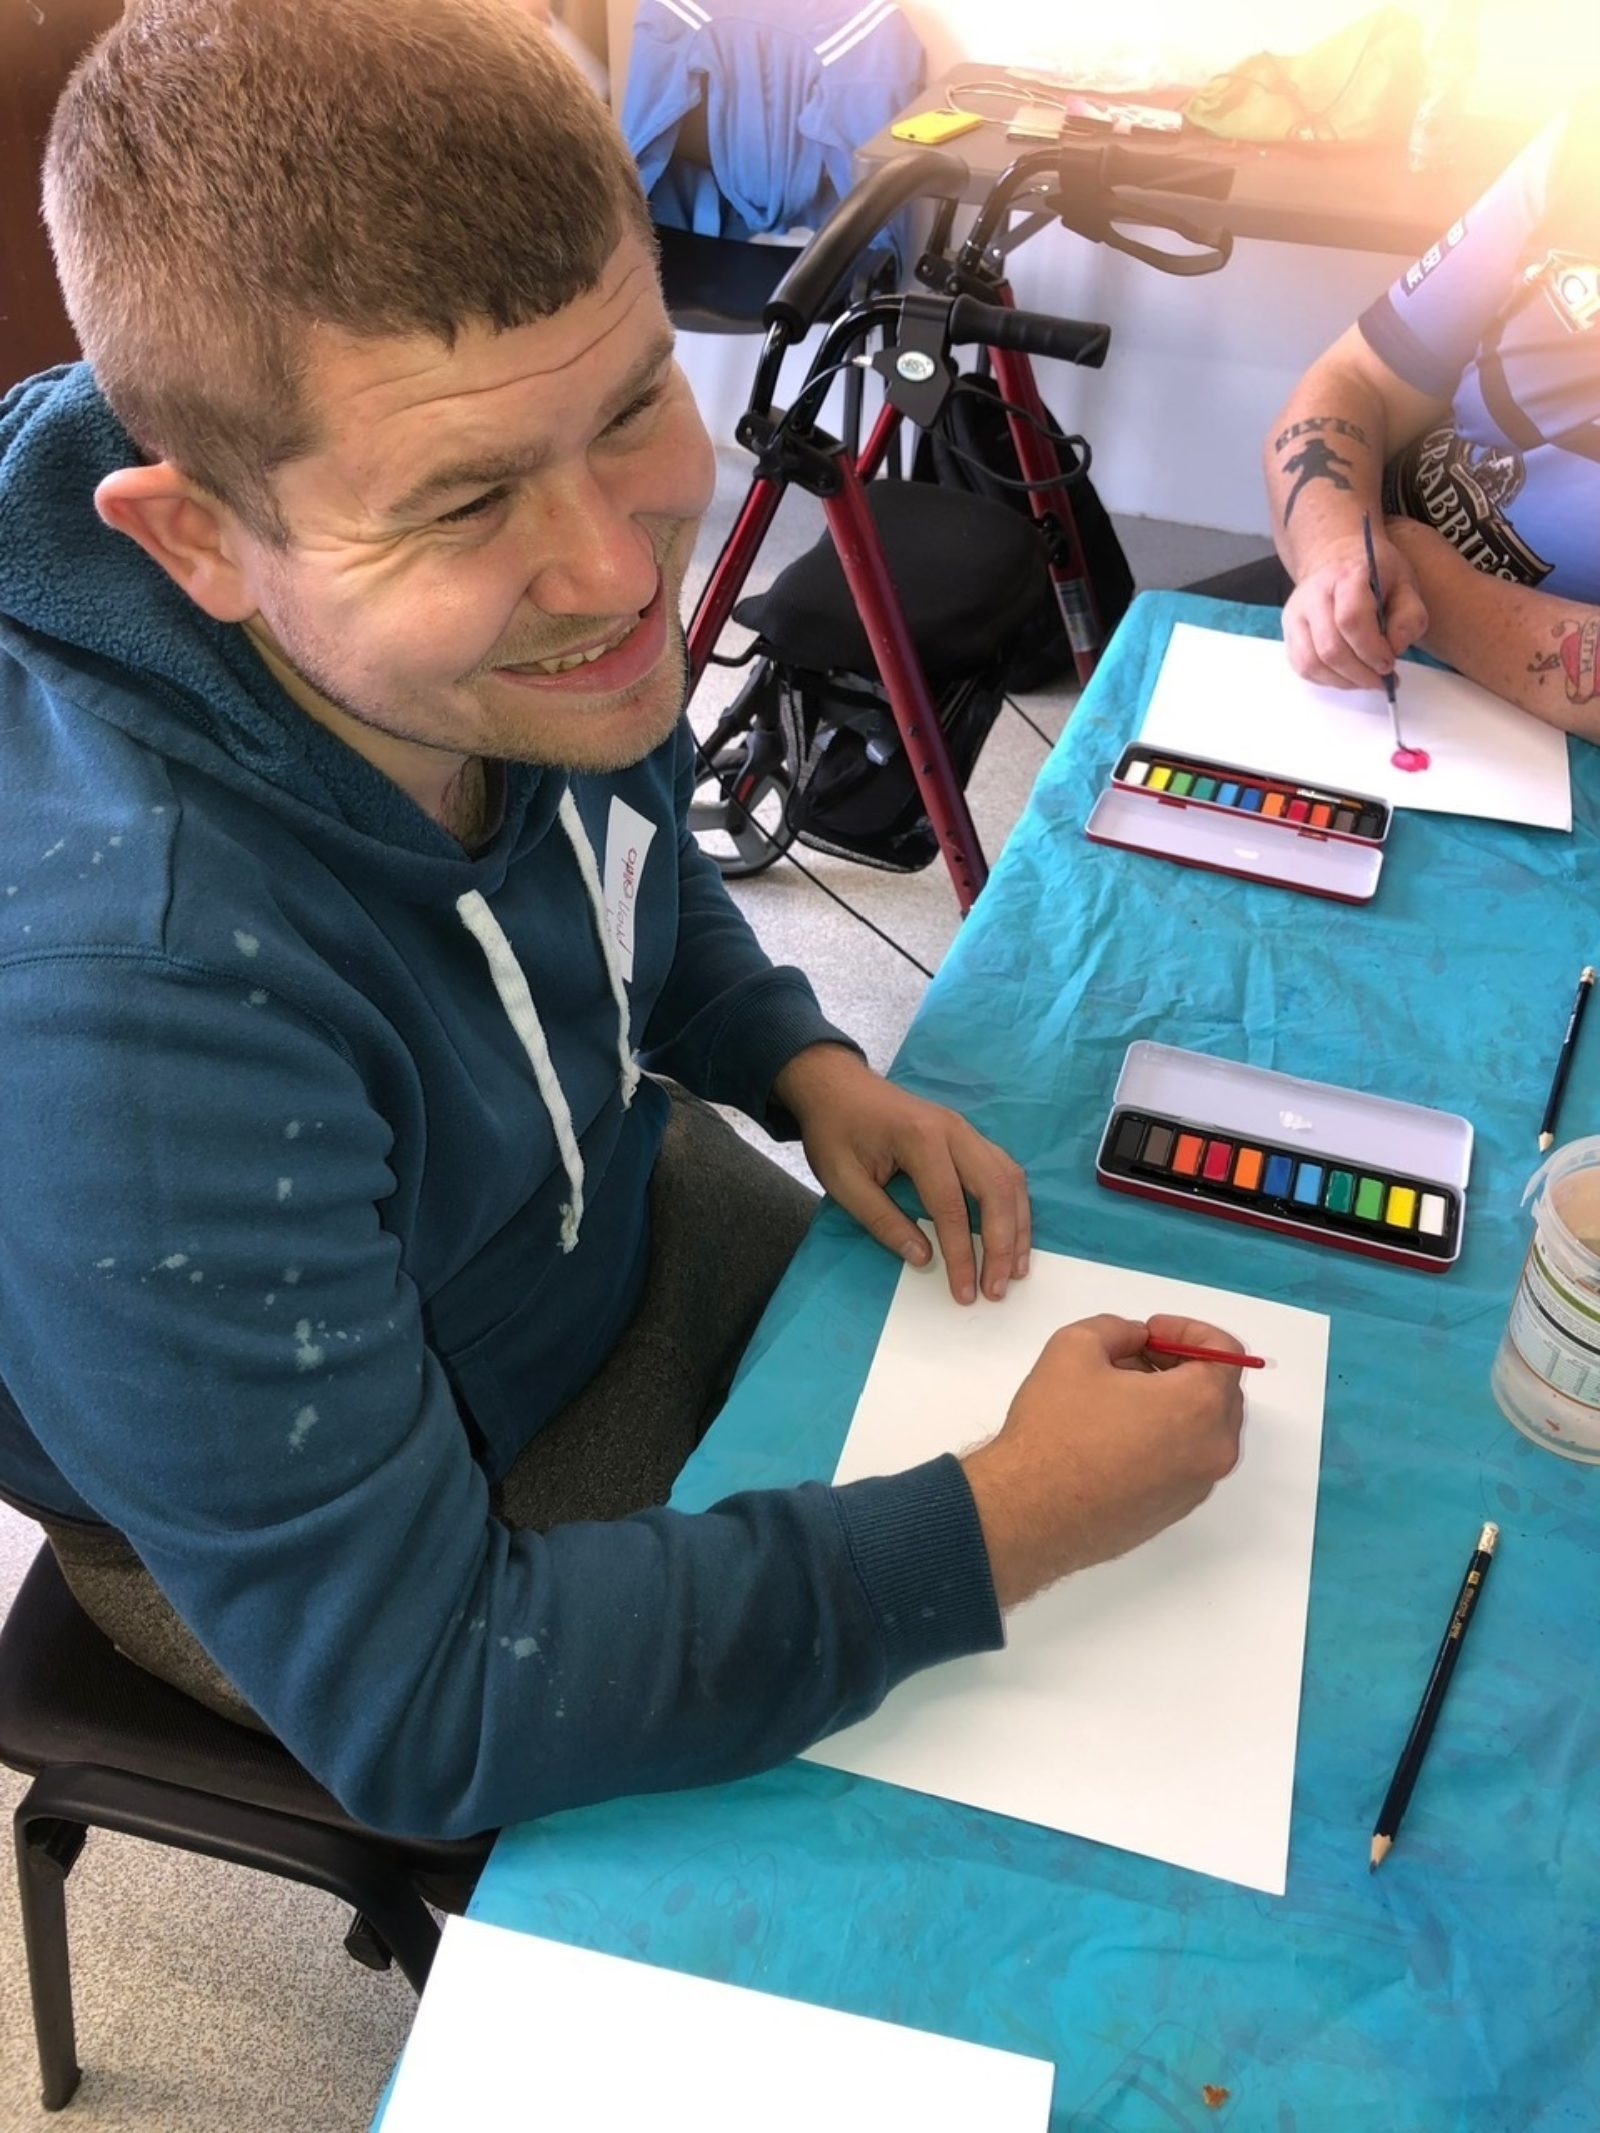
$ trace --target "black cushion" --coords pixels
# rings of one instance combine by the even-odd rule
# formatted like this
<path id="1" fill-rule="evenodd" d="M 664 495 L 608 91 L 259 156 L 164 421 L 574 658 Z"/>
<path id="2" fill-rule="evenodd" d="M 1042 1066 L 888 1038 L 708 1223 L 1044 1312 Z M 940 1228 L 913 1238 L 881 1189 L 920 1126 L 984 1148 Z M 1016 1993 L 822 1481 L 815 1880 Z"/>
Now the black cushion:
<path id="1" fill-rule="evenodd" d="M 0 1762 L 28 1775 L 59 1765 L 82 1764 L 129 1773 L 314 1821 L 383 1845 L 402 1863 L 421 1871 L 476 1872 L 492 1848 L 493 1833 L 460 1840 L 389 1837 L 354 1821 L 275 1738 L 224 1719 L 122 1656 L 77 1605 L 48 1545 L 40 1549 L 0 1630 Z"/>
<path id="2" fill-rule="evenodd" d="M 1032 520 L 994 500 L 922 482 L 876 480 L 865 491 L 886 555 L 896 592 L 928 679 L 936 686 L 960 674 L 977 672 L 1009 649 L 1020 626 L 1040 601 L 1051 597 L 1042 543 Z M 733 618 L 759 635 L 770 655 L 791 666 L 869 674 L 877 672 L 864 625 L 852 599 L 830 536 L 826 536 L 782 571 L 768 590 L 740 601 Z"/>

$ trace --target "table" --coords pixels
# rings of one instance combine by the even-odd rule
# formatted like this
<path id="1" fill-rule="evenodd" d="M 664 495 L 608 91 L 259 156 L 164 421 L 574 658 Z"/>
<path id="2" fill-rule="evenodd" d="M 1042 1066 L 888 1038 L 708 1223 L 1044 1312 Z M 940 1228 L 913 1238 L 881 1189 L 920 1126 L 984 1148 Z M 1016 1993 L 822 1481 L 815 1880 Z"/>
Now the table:
<path id="1" fill-rule="evenodd" d="M 1176 137 L 1148 135 L 1101 137 L 1137 143 L 1141 153 L 1203 161 L 1233 174 L 1228 196 L 1217 202 L 1140 187 L 1140 198 L 1154 211 L 1169 211 L 1240 237 L 1419 256 L 1470 204 L 1533 133 L 1533 124 L 1476 120 L 1460 165 L 1444 171 L 1411 172 L 1403 145 L 1282 143 L 1267 145 L 1227 142 L 1188 126 Z M 1000 174 L 1020 155 L 1051 146 L 1045 141 L 1008 141 L 1004 102 L 987 96 L 970 107 L 998 115 L 948 144 L 948 152 L 966 162 L 970 176 L 961 196 L 968 205 L 981 203 Z M 897 119 L 946 107 L 946 92 L 970 81 L 1003 79 L 1004 66 L 964 63 L 944 71 Z M 907 151 L 885 127 L 856 152 L 857 180 L 879 164 Z M 1017 102 L 1027 101 L 1027 90 L 1018 87 Z"/>
<path id="2" fill-rule="evenodd" d="M 799 1761 L 741 1784 L 566 1813 L 504 1834 L 476 1893 L 474 1915 L 520 1929 L 1050 2058 L 1057 2065 L 1053 2133 L 1368 2133 L 1551 2133 L 1600 2125 L 1600 1718 L 1595 1628 L 1600 1582 L 1600 1474 L 1530 1446 L 1499 1417 L 1486 1384 L 1526 1239 L 1518 1196 L 1535 1166 L 1540 1109 L 1578 968 L 1597 953 L 1592 899 L 1600 753 L 1575 743 L 1573 836 L 1404 814 L 1374 904 L 1351 908 L 1089 845 L 1080 826 L 1145 703 L 1175 619 L 1275 635 L 1276 615 L 1181 595 L 1144 595 L 1123 624 L 909 1033 L 895 1071 L 911 1087 L 959 1106 L 1029 1166 L 1040 1245 L 1258 1293 L 1332 1314 L 1328 1405 L 1287 1895 L 1277 1900 L 1071 1838 Z M 1095 1186 L 1092 1161 L 1126 1043 L 1152 1037 L 1465 1112 L 1478 1128 L 1462 1262 L 1443 1277 L 1410 1272 L 1115 1195 Z M 836 1210 L 825 1211 L 771 1305 L 726 1410 L 683 1476 L 674 1502 L 695 1510 L 735 1490 L 832 1473 L 898 1268 Z M 1480 1522 L 1500 1521 L 1501 1554 L 1401 1839 L 1381 1873 L 1368 1877 L 1368 1835 Z M 1572 1139 L 1600 1115 L 1600 1042 L 1578 1056 L 1563 1116 Z"/>

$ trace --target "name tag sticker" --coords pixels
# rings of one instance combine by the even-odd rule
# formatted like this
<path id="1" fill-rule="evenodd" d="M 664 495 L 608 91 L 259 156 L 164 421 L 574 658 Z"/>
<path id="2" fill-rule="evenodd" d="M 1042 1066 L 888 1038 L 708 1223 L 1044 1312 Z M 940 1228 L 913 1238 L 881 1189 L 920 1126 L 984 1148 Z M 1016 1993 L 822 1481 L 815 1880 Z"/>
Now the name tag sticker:
<path id="1" fill-rule="evenodd" d="M 606 926 L 624 981 L 631 983 L 634 971 L 635 922 L 639 884 L 657 826 L 617 796 L 612 797 L 607 826 L 603 887 Z"/>

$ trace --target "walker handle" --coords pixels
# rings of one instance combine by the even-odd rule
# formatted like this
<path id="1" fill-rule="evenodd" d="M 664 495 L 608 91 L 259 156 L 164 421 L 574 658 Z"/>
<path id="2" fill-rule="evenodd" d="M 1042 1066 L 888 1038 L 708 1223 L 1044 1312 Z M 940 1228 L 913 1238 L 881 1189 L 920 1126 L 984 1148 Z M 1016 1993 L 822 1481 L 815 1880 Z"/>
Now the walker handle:
<path id="1" fill-rule="evenodd" d="M 1109 325 L 1069 319 L 1005 306 L 988 305 L 964 296 L 954 299 L 949 315 L 948 338 L 951 344 L 974 342 L 1094 368 L 1103 366 L 1112 336 Z"/>
<path id="2" fill-rule="evenodd" d="M 762 315 L 766 328 L 781 326 L 796 340 L 812 328 L 842 281 L 866 251 L 872 238 L 909 202 L 923 196 L 959 198 L 969 173 L 961 158 L 929 149 L 894 157 L 880 165 L 838 205 L 775 287 Z"/>

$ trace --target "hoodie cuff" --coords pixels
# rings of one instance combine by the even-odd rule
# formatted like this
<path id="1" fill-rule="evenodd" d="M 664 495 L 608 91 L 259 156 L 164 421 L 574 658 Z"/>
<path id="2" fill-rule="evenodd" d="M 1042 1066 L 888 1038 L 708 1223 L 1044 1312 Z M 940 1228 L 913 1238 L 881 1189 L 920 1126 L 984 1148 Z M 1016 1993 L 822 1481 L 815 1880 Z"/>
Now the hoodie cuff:
<path id="1" fill-rule="evenodd" d="M 860 1044 L 825 1018 L 808 983 L 797 970 L 781 969 L 772 974 L 783 983 L 765 985 L 757 996 L 742 1007 L 736 1021 L 741 1095 L 729 1099 L 779 1141 L 798 1139 L 800 1127 L 791 1113 L 771 1096 L 772 1084 L 785 1067 L 800 1053 L 818 1044 L 837 1044 L 865 1059 Z"/>
<path id="2" fill-rule="evenodd" d="M 881 1626 L 888 1687 L 931 1665 L 1004 1646 L 1005 1633 L 975 1504 L 963 1468 L 953 1455 L 945 1455 L 903 1473 L 841 1485 L 832 1491 L 855 1568 Z"/>

